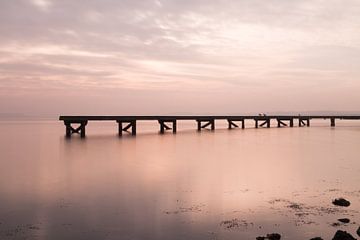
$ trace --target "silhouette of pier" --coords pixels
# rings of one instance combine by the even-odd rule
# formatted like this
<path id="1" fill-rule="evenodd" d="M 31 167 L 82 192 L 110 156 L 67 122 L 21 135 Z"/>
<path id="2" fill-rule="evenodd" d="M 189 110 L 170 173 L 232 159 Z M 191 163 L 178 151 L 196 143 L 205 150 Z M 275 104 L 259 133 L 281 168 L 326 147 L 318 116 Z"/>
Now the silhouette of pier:
<path id="1" fill-rule="evenodd" d="M 137 121 L 156 121 L 159 123 L 161 135 L 168 130 L 172 130 L 173 134 L 177 132 L 177 121 L 182 120 L 191 120 L 197 122 L 197 130 L 200 131 L 203 129 L 207 128 L 211 130 L 215 130 L 215 120 L 224 120 L 228 122 L 228 129 L 237 128 L 245 129 L 245 120 L 253 120 L 256 128 L 265 127 L 270 129 L 271 121 L 277 121 L 277 127 L 293 127 L 296 120 L 299 127 L 310 126 L 310 121 L 313 119 L 319 119 L 330 120 L 330 126 L 335 128 L 336 120 L 360 120 L 360 116 L 349 116 L 313 115 L 295 115 L 291 116 L 285 115 L 246 115 L 242 116 L 60 116 L 59 119 L 64 122 L 66 133 L 66 137 L 70 138 L 73 133 L 80 134 L 81 138 L 85 137 L 86 124 L 90 121 L 115 121 L 118 125 L 118 135 L 122 136 L 123 132 L 127 132 L 135 136 L 137 132 Z"/>

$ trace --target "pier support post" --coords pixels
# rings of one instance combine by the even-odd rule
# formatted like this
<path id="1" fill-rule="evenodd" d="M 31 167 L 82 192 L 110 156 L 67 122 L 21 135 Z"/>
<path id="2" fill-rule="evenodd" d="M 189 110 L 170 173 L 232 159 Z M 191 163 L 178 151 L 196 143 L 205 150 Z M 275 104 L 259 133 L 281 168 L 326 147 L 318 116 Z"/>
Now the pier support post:
<path id="1" fill-rule="evenodd" d="M 299 120 L 299 122 L 298 126 L 301 127 L 305 126 L 306 125 L 303 119 L 301 118 L 297 119 Z"/>
<path id="2" fill-rule="evenodd" d="M 255 119 L 255 128 L 258 128 L 258 121 L 259 120 Z"/>
<path id="3" fill-rule="evenodd" d="M 234 128 L 238 128 L 240 127 L 239 125 L 234 122 L 236 121 L 240 121 L 241 123 L 241 128 L 243 129 L 245 128 L 245 124 L 244 119 L 227 119 L 228 123 L 228 128 L 231 129 L 234 127 Z"/>
<path id="4" fill-rule="evenodd" d="M 286 126 L 288 125 L 281 120 L 282 119 L 277 118 L 278 125 L 279 129 L 281 126 Z"/>
<path id="5" fill-rule="evenodd" d="M 335 118 L 331 118 L 331 127 L 335 127 Z"/>
<path id="6" fill-rule="evenodd" d="M 176 133 L 177 128 L 176 124 L 176 120 L 158 120 L 158 121 L 160 125 L 160 133 L 163 134 L 166 130 L 170 130 L 172 129 L 174 134 L 175 133 Z M 165 124 L 168 122 L 172 123 L 172 128 Z"/>
<path id="7" fill-rule="evenodd" d="M 165 123 L 159 121 L 160 127 L 160 133 L 163 134 L 165 130 L 164 131 L 165 127 L 168 128 L 167 124 L 166 126 Z"/>
<path id="8" fill-rule="evenodd" d="M 198 126 L 197 130 L 200 131 L 201 131 L 202 128 L 206 128 L 206 127 L 210 126 L 210 128 L 212 131 L 215 130 L 215 119 L 203 120 L 199 119 L 195 120 L 197 121 L 197 126 Z M 207 122 L 203 125 L 202 126 L 202 122 Z"/>
<path id="9" fill-rule="evenodd" d="M 81 138 L 85 138 L 85 125 L 87 124 L 81 124 L 80 127 L 80 136 Z"/>
<path id="10" fill-rule="evenodd" d="M 118 120 L 118 135 L 121 136 L 122 136 L 123 127 L 122 126 L 122 122 L 119 122 Z"/>
<path id="11" fill-rule="evenodd" d="M 290 121 L 290 127 L 293 127 L 294 125 L 294 119 L 292 118 L 288 121 Z"/>
<path id="12" fill-rule="evenodd" d="M 238 125 L 233 122 L 233 120 L 229 120 L 228 118 L 227 122 L 228 120 L 228 129 L 232 129 L 232 127 L 236 128 L 240 127 Z"/>
<path id="13" fill-rule="evenodd" d="M 132 123 L 132 135 L 135 136 L 136 134 L 136 120 L 133 120 Z"/>
<path id="14" fill-rule="evenodd" d="M 270 118 L 265 118 L 267 119 L 262 119 L 259 121 L 264 121 L 258 126 L 262 127 L 267 126 L 265 127 L 270 128 Z"/>
<path id="15" fill-rule="evenodd" d="M 82 138 L 85 138 L 86 135 L 85 130 L 85 126 L 87 125 L 87 121 L 85 120 L 83 121 L 64 121 L 64 124 L 66 128 L 66 136 L 67 138 L 71 138 L 72 134 L 76 133 L 80 134 L 81 139 Z M 78 124 L 80 125 L 76 128 L 73 127 L 72 124 Z"/>
<path id="16" fill-rule="evenodd" d="M 65 122 L 66 130 L 66 137 L 69 138 L 71 137 L 72 131 L 71 133 L 71 128 L 70 124 L 66 124 Z"/>
<path id="17" fill-rule="evenodd" d="M 175 120 L 173 120 L 173 133 L 175 134 L 177 130 L 177 121 Z"/>
<path id="18" fill-rule="evenodd" d="M 121 136 L 122 136 L 122 132 L 124 131 L 128 131 L 129 128 L 131 128 L 131 133 L 134 137 L 136 134 L 136 120 L 123 121 L 117 120 L 118 126 L 118 135 Z M 128 124 L 124 127 L 123 128 L 123 123 L 127 123 Z"/>

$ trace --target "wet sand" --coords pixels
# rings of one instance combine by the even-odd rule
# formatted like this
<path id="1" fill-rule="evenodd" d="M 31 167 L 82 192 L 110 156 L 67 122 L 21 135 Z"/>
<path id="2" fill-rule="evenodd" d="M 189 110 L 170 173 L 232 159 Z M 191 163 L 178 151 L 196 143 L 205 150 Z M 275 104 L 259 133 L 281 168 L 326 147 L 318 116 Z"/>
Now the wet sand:
<path id="1" fill-rule="evenodd" d="M 86 140 L 76 138 L 65 140 L 63 125 L 59 122 L 9 122 L 1 121 L 0 128 L 0 239 L 251 239 L 271 233 L 280 233 L 283 239 L 308 239 L 319 236 L 330 240 L 338 229 L 350 232 L 355 238 L 360 221 L 360 147 L 360 124 L 356 122 L 339 122 L 336 128 L 330 128 L 326 122 L 313 123 L 311 128 L 299 128 L 241 129 L 227 130 L 225 123 L 214 132 L 208 131 L 196 132 L 194 123 L 179 124 L 178 134 L 157 135 L 157 123 L 139 125 L 140 133 L 137 137 L 125 136 L 119 139 L 116 135 L 116 124 L 92 123 L 88 126 Z M 343 197 L 352 202 L 348 208 L 332 205 L 332 199 Z M 339 222 L 340 218 L 349 218 L 349 223 Z"/>

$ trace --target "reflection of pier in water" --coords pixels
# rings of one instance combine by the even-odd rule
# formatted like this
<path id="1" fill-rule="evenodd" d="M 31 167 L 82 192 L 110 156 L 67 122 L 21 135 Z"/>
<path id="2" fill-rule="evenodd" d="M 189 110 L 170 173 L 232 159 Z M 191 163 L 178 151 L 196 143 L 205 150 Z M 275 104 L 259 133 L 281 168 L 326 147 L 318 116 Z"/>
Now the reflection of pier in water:
<path id="1" fill-rule="evenodd" d="M 227 120 L 229 129 L 238 127 L 245 128 L 245 120 L 254 120 L 255 124 L 255 128 L 264 127 L 270 128 L 272 120 L 277 122 L 277 127 L 286 127 L 284 126 L 294 127 L 294 122 L 297 121 L 299 127 L 308 126 L 309 128 L 311 119 L 330 119 L 330 126 L 335 127 L 336 120 L 360 120 L 360 116 L 340 115 L 268 115 L 246 115 L 242 116 L 60 116 L 59 120 L 64 121 L 66 129 L 66 136 L 70 138 L 73 133 L 79 133 L 82 138 L 85 137 L 85 128 L 89 120 L 90 121 L 116 121 L 118 124 L 118 132 L 120 137 L 123 132 L 131 129 L 131 134 L 136 136 L 136 125 L 137 121 L 158 121 L 160 128 L 160 133 L 163 133 L 167 130 L 171 130 L 175 134 L 177 130 L 177 120 L 193 120 L 197 122 L 197 130 L 201 132 L 201 129 L 209 127 L 211 130 L 215 130 L 215 120 Z"/>

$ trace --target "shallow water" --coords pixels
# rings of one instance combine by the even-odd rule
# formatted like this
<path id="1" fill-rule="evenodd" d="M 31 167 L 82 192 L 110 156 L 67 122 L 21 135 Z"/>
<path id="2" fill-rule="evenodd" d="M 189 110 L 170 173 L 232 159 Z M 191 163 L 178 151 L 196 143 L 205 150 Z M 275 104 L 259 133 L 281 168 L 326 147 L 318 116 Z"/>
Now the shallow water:
<path id="1" fill-rule="evenodd" d="M 341 122 L 334 128 L 329 127 L 329 123 L 324 121 L 312 122 L 312 127 L 295 128 L 245 129 L 227 130 L 225 123 L 218 123 L 216 131 L 197 132 L 195 123 L 184 122 L 179 125 L 177 134 L 167 133 L 160 136 L 157 123 L 140 123 L 137 137 L 125 135 L 121 138 L 116 137 L 116 123 L 90 123 L 87 127 L 87 139 L 80 139 L 77 135 L 70 140 L 64 139 L 64 125 L 59 121 L 44 121 L 1 121 L 0 129 L 0 239 L 254 239 L 258 236 L 273 232 L 281 233 L 283 239 L 308 239 L 317 235 L 330 240 L 338 228 L 351 232 L 354 237 L 360 222 L 360 122 Z M 331 200 L 337 197 L 344 197 L 352 201 L 349 208 L 332 206 Z M 338 218 L 350 217 L 351 223 L 332 226 Z"/>

